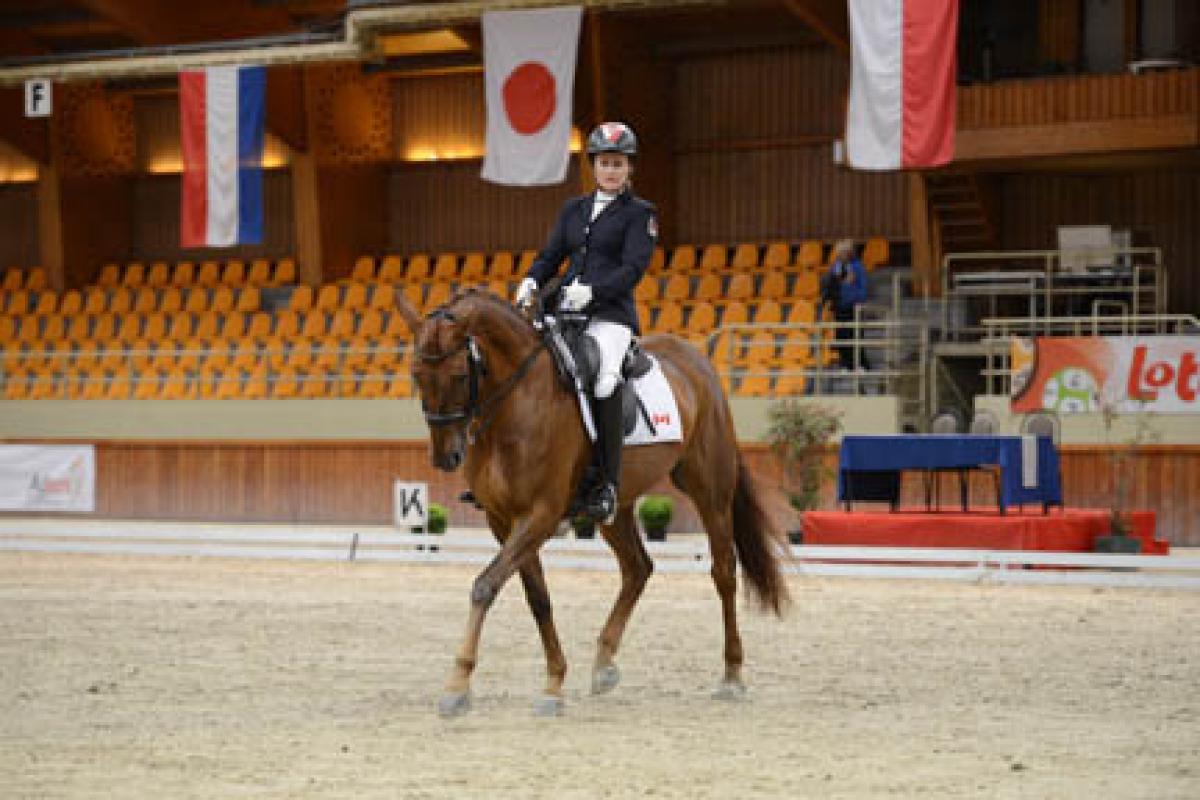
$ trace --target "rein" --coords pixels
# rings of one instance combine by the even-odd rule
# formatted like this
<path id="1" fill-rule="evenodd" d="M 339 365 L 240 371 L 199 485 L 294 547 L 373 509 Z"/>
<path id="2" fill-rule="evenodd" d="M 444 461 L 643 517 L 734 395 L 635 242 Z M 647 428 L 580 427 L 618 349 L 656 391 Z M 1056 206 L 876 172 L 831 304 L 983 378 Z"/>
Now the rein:
<path id="1" fill-rule="evenodd" d="M 504 380 L 489 397 L 480 399 L 480 378 L 487 375 L 487 368 L 474 337 L 469 334 L 462 344 L 453 350 L 442 353 L 432 354 L 418 351 L 417 356 L 426 364 L 437 364 L 462 351 L 467 350 L 468 378 L 468 396 L 466 404 L 457 409 L 432 411 L 426 407 L 422 397 L 422 411 L 429 427 L 438 427 L 467 422 L 467 442 L 472 444 L 490 425 L 501 402 L 516 386 L 527 373 L 546 346 L 541 340 L 522 361 L 509 377 Z M 448 309 L 442 308 L 434 311 L 429 318 L 443 318 L 453 322 L 458 320 Z"/>

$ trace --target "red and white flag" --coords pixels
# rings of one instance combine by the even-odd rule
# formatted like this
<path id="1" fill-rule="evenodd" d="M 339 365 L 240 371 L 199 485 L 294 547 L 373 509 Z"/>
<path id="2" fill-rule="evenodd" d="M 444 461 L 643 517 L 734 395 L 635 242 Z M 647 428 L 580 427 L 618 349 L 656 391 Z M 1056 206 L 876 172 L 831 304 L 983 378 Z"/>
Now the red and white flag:
<path id="1" fill-rule="evenodd" d="M 582 8 L 573 6 L 531 10 L 488 12 L 482 15 L 487 113 L 486 150 L 481 177 L 495 183 L 526 186 L 560 183 L 565 180 L 570 157 L 571 103 Z"/>
<path id="2" fill-rule="evenodd" d="M 851 0 L 848 5 L 852 54 L 851 86 L 846 131 L 847 160 L 853 168 L 871 170 L 888 170 L 939 166 L 953 160 L 956 104 L 956 55 L 959 0 Z"/>

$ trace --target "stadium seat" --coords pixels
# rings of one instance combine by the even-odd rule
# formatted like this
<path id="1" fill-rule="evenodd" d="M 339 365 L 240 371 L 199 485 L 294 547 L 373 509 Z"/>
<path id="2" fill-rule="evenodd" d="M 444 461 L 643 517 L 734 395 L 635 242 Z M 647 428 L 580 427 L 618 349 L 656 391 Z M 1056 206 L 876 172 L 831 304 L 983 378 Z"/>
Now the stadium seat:
<path id="1" fill-rule="evenodd" d="M 394 285 L 390 284 L 375 284 L 372 288 L 369 303 L 369 308 L 389 311 L 395 307 L 395 290 Z"/>
<path id="2" fill-rule="evenodd" d="M 647 273 L 657 275 L 664 271 L 666 264 L 666 258 L 664 249 L 660 246 L 656 246 L 653 251 L 651 260 L 647 268 Z"/>
<path id="3" fill-rule="evenodd" d="M 137 313 L 143 314 L 147 314 L 155 312 L 158 306 L 158 295 L 155 289 L 147 287 L 142 287 L 137 290 L 134 296 L 132 310 Z"/>
<path id="4" fill-rule="evenodd" d="M 0 300 L 4 301 L 0 312 L 5 313 L 11 316 L 19 316 L 29 313 L 29 296 L 27 292 L 23 290 L 15 290 L 6 294 L 7 296 L 0 295 Z"/>
<path id="5" fill-rule="evenodd" d="M 46 289 L 47 285 L 47 275 L 45 269 L 41 267 L 35 267 L 28 271 L 25 281 L 24 287 L 27 291 L 34 292 L 40 292 Z"/>
<path id="6" fill-rule="evenodd" d="M 156 312 L 145 315 L 144 319 L 143 336 L 153 341 L 165 338 L 167 330 L 167 319 L 165 315 L 161 313 Z"/>
<path id="7" fill-rule="evenodd" d="M 152 289 L 159 289 L 164 288 L 169 285 L 171 276 L 170 267 L 166 261 L 156 261 L 152 263 L 146 279 L 146 286 Z"/>
<path id="8" fill-rule="evenodd" d="M 205 341 L 211 341 L 219 336 L 223 316 L 214 312 L 208 311 L 196 315 L 195 327 L 192 335 Z"/>
<path id="9" fill-rule="evenodd" d="M 183 261 L 177 263 L 172 276 L 171 285 L 180 289 L 185 289 L 191 287 L 195 282 L 195 268 L 193 262 Z"/>
<path id="10" fill-rule="evenodd" d="M 790 246 L 787 242 L 779 241 L 775 241 L 768 244 L 764 252 L 761 266 L 763 269 L 772 270 L 780 270 L 785 269 L 791 264 Z"/>
<path id="11" fill-rule="evenodd" d="M 0 342 L 6 342 L 14 339 L 16 334 L 17 326 L 17 322 L 15 318 L 7 316 L 0 315 Z"/>
<path id="12" fill-rule="evenodd" d="M 131 342 L 128 352 L 128 363 L 136 374 L 150 369 L 154 362 L 154 345 L 148 338 L 137 338 Z"/>
<path id="13" fill-rule="evenodd" d="M 672 273 L 667 279 L 662 291 L 661 296 L 663 300 L 679 302 L 688 299 L 691 291 L 691 280 L 687 275 Z"/>
<path id="14" fill-rule="evenodd" d="M 313 307 L 320 310 L 327 311 L 331 311 L 340 305 L 341 289 L 337 284 L 324 284 L 318 289 Z"/>
<path id="15" fill-rule="evenodd" d="M 425 284 L 418 282 L 404 284 L 403 295 L 414 309 L 420 312 L 423 307 L 423 299 L 425 291 Z"/>
<path id="16" fill-rule="evenodd" d="M 772 299 L 767 300 L 761 300 L 755 304 L 753 311 L 753 322 L 756 324 L 770 324 L 782 322 L 782 309 L 780 303 Z"/>
<path id="17" fill-rule="evenodd" d="M 28 399 L 31 389 L 33 374 L 23 369 L 5 369 L 4 376 L 4 397 L 9 400 L 21 400 Z"/>
<path id="18" fill-rule="evenodd" d="M 812 271 L 819 270 L 822 264 L 822 251 L 823 247 L 821 241 L 811 240 L 807 240 L 801 243 L 796 259 L 795 265 L 802 271 Z"/>
<path id="19" fill-rule="evenodd" d="M 683 326 L 682 305 L 672 302 L 667 302 L 660 305 L 654 324 L 654 331 L 664 333 L 677 333 L 681 331 Z"/>
<path id="20" fill-rule="evenodd" d="M 169 324 L 168 325 L 167 338 L 176 342 L 182 342 L 191 337 L 194 327 L 194 315 L 188 312 L 179 311 L 173 314 L 168 317 Z"/>
<path id="21" fill-rule="evenodd" d="M 807 299 L 799 299 L 792 303 L 787 315 L 787 322 L 790 324 L 812 324 L 815 320 L 815 306 L 813 302 Z"/>
<path id="22" fill-rule="evenodd" d="M 145 400 L 160 398 L 162 392 L 163 375 L 157 371 L 149 370 L 138 371 L 135 382 L 133 395 L 134 399 Z"/>
<path id="23" fill-rule="evenodd" d="M 722 271 L 726 270 L 728 263 L 728 254 L 726 246 L 717 244 L 711 244 L 704 247 L 701 258 L 700 267 L 701 271 L 708 273 Z"/>
<path id="24" fill-rule="evenodd" d="M 59 308 L 59 313 L 66 316 L 82 313 L 83 307 L 83 296 L 78 290 L 69 290 L 62 296 Z"/>
<path id="25" fill-rule="evenodd" d="M 375 277 L 375 263 L 373 257 L 368 255 L 361 255 L 356 259 L 351 272 L 349 280 L 353 282 L 360 282 L 364 283 L 373 281 Z"/>
<path id="26" fill-rule="evenodd" d="M 170 371 L 164 381 L 162 392 L 163 399 L 195 399 L 197 395 L 197 389 L 193 378 L 190 372 L 184 369 L 177 368 Z"/>
<path id="27" fill-rule="evenodd" d="M 305 314 L 300 332 L 300 336 L 306 338 L 317 338 L 327 336 L 328 326 L 328 314 L 324 311 L 319 309 L 315 309 Z"/>
<path id="28" fill-rule="evenodd" d="M 751 300 L 755 297 L 754 285 L 754 278 L 753 273 L 735 273 L 730 279 L 723 297 L 727 300 L 731 301 L 735 300 L 747 302 Z"/>
<path id="29" fill-rule="evenodd" d="M 65 338 L 66 324 L 64 316 L 56 314 L 51 314 L 41 317 L 44 323 L 39 337 L 48 342 Z"/>
<path id="30" fill-rule="evenodd" d="M 124 314 L 133 311 L 134 301 L 133 291 L 125 287 L 121 287 L 112 292 L 108 299 L 108 310 L 117 314 Z"/>
<path id="31" fill-rule="evenodd" d="M 281 337 L 285 339 L 293 338 L 299 335 L 301 323 L 299 312 L 288 310 L 277 312 L 272 336 Z"/>
<path id="32" fill-rule="evenodd" d="M 392 312 L 386 320 L 384 329 L 381 335 L 385 338 L 406 340 L 412 336 L 402 315 L 397 312 Z"/>
<path id="33" fill-rule="evenodd" d="M 146 280 L 145 267 L 142 262 L 131 262 L 125 266 L 122 276 L 121 285 L 126 287 L 135 288 L 143 286 Z"/>
<path id="34" fill-rule="evenodd" d="M 210 310 L 216 313 L 223 314 L 231 312 L 234 307 L 234 298 L 233 289 L 225 285 L 219 285 L 212 291 Z"/>
<path id="35" fill-rule="evenodd" d="M 107 291 L 103 289 L 92 289 L 87 291 L 85 296 L 84 313 L 89 314 L 101 314 L 107 310 Z"/>
<path id="36" fill-rule="evenodd" d="M 17 317 L 17 323 L 16 340 L 23 342 L 33 342 L 39 338 L 40 334 L 40 320 L 37 316 L 28 315 Z"/>
<path id="37" fill-rule="evenodd" d="M 283 258 L 276 263 L 271 282 L 271 286 L 283 286 L 292 284 L 296 282 L 296 268 L 295 261 L 291 258 Z"/>
<path id="38" fill-rule="evenodd" d="M 86 341 L 89 337 L 92 317 L 81 313 L 64 317 L 66 325 L 66 336 L 69 340 L 77 342 Z"/>
<path id="39" fill-rule="evenodd" d="M 869 271 L 888 263 L 890 256 L 888 239 L 881 237 L 873 237 L 866 240 L 862 256 L 864 267 Z"/>
<path id="40" fill-rule="evenodd" d="M 271 336 L 273 319 L 271 313 L 259 311 L 252 314 L 246 329 L 245 336 L 252 340 L 261 342 Z"/>
<path id="41" fill-rule="evenodd" d="M 196 285 L 208 288 L 212 288 L 216 286 L 220 283 L 221 273 L 221 267 L 218 261 L 212 260 L 206 260 L 201 263 L 195 281 Z"/>
<path id="42" fill-rule="evenodd" d="M 465 255 L 463 260 L 459 277 L 459 281 L 466 283 L 478 283 L 485 280 L 485 268 L 486 264 L 484 255 L 480 252 L 472 252 Z"/>
<path id="43" fill-rule="evenodd" d="M 783 272 L 767 272 L 762 276 L 761 283 L 757 295 L 760 299 L 779 300 L 784 299 L 787 295 L 787 274 Z"/>
<path id="44" fill-rule="evenodd" d="M 527 275 L 537 255 L 537 251 L 533 250 L 524 250 L 521 253 L 516 273 L 512 278 L 520 280 Z"/>
<path id="45" fill-rule="evenodd" d="M 276 373 L 271 388 L 271 396 L 277 398 L 293 398 L 297 395 L 298 387 L 297 375 L 294 369 L 283 369 Z"/>
<path id="46" fill-rule="evenodd" d="M 98 364 L 101 368 L 112 369 L 122 368 L 127 357 L 127 348 L 124 342 L 116 338 L 108 338 L 103 340 L 97 339 L 99 345 L 97 351 Z"/>
<path id="47" fill-rule="evenodd" d="M 513 293 L 510 283 L 503 281 L 489 281 L 485 287 L 486 291 L 497 297 L 505 300 L 509 300 Z"/>
<path id="48" fill-rule="evenodd" d="M 246 282 L 248 286 L 259 287 L 263 287 L 269 285 L 271 277 L 271 269 L 270 262 L 266 259 L 261 258 L 252 260 Z"/>
<path id="49" fill-rule="evenodd" d="M 431 273 L 430 260 L 428 255 L 424 254 L 416 254 L 411 256 L 408 260 L 404 275 L 404 279 L 408 282 L 421 281 L 427 281 L 430 277 Z"/>
<path id="50" fill-rule="evenodd" d="M 362 283 L 351 283 L 346 286 L 344 295 L 341 301 L 340 307 L 345 309 L 354 310 L 359 310 L 367 307 L 367 285 Z"/>
<path id="51" fill-rule="evenodd" d="M 818 272 L 814 271 L 805 271 L 797 275 L 793 288 L 793 295 L 797 297 L 815 300 L 819 297 L 820 276 Z"/>
<path id="52" fill-rule="evenodd" d="M 103 265 L 101 268 L 96 281 L 96 286 L 106 288 L 113 288 L 121 284 L 121 268 L 119 264 L 109 262 Z M 8 286 L 10 282 L 7 274 L 3 289 L 8 290 L 11 288 L 18 288 L 19 284 L 13 287 Z"/>
<path id="53" fill-rule="evenodd" d="M 243 388 L 242 396 L 247 399 L 263 399 L 269 396 L 268 373 L 264 367 L 259 367 L 250 372 Z"/>
<path id="54" fill-rule="evenodd" d="M 108 339 L 115 337 L 116 331 L 116 317 L 110 313 L 105 313 L 96 316 L 93 318 L 91 330 L 89 336 L 94 340 L 98 341 Z"/>
<path id="55" fill-rule="evenodd" d="M 401 282 L 403 274 L 403 261 L 401 257 L 397 255 L 386 255 L 382 261 L 378 272 L 377 279 L 380 283 L 389 284 Z"/>
<path id="56" fill-rule="evenodd" d="M 143 320 L 142 315 L 131 313 L 121 315 L 118 319 L 116 338 L 125 342 L 132 342 L 140 338 L 142 333 Z"/>
<path id="57" fill-rule="evenodd" d="M 442 253 L 437 256 L 432 275 L 432 280 L 448 283 L 456 281 L 458 273 L 458 258 L 456 254 L 450 253 Z"/>
<path id="58" fill-rule="evenodd" d="M 163 290 L 158 302 L 157 308 L 159 312 L 166 314 L 172 314 L 177 313 L 183 310 L 183 302 L 181 290 L 177 287 L 172 286 Z"/>
<path id="59" fill-rule="evenodd" d="M 635 301 L 642 303 L 650 303 L 658 300 L 661 286 L 661 281 L 658 277 L 647 275 L 638 283 L 635 292 Z"/>
<path id="60" fill-rule="evenodd" d="M 758 246 L 751 243 L 741 243 L 736 246 L 733 256 L 730 262 L 730 269 L 736 272 L 750 272 L 758 269 Z"/>
<path id="61" fill-rule="evenodd" d="M 187 291 L 184 307 L 184 310 L 192 313 L 199 314 L 206 312 L 209 308 L 209 289 L 202 286 L 194 286 Z"/>
<path id="62" fill-rule="evenodd" d="M 236 301 L 234 309 L 244 313 L 250 313 L 258 311 L 261 306 L 261 294 L 260 290 L 257 286 L 247 285 L 240 289 L 237 293 Z"/>
<path id="63" fill-rule="evenodd" d="M 675 273 L 688 272 L 694 269 L 696 265 L 696 252 L 694 247 L 690 245 L 677 245 L 672 252 L 668 266 L 668 272 Z"/>
<path id="64" fill-rule="evenodd" d="M 334 337 L 347 338 L 353 335 L 354 331 L 356 315 L 353 310 L 346 308 L 339 308 L 333 312 L 332 316 L 329 322 L 329 328 L 328 335 Z"/>
<path id="65" fill-rule="evenodd" d="M 716 326 L 716 310 L 712 304 L 707 302 L 699 302 L 693 306 L 687 320 L 684 330 L 685 336 L 691 340 L 704 339 Z"/>
<path id="66" fill-rule="evenodd" d="M 399 370 L 392 374 L 388 383 L 386 390 L 386 396 L 393 397 L 409 397 L 413 395 L 411 375 L 405 370 Z"/>
<path id="67" fill-rule="evenodd" d="M 381 335 L 384 325 L 382 312 L 376 308 L 369 308 L 360 314 L 357 319 L 352 335 L 356 337 L 370 339 Z"/>
<path id="68" fill-rule="evenodd" d="M 516 265 L 512 252 L 502 251 L 493 254 L 485 276 L 492 281 L 509 281 L 513 279 L 516 269 Z"/>
<path id="69" fill-rule="evenodd" d="M 429 291 L 425 298 L 424 305 L 425 313 L 444 304 L 450 300 L 451 296 L 451 285 L 448 283 L 434 283 L 429 286 Z"/>
<path id="70" fill-rule="evenodd" d="M 245 272 L 245 263 L 240 259 L 232 259 L 227 261 L 222 272 L 220 281 L 224 286 L 234 288 L 239 288 L 245 284 L 246 275 Z"/>
<path id="71" fill-rule="evenodd" d="M 725 305 L 719 324 L 723 327 L 725 326 L 746 324 L 749 320 L 749 315 L 747 305 L 740 301 L 733 301 Z"/>
<path id="72" fill-rule="evenodd" d="M 307 312 L 313 305 L 313 287 L 307 284 L 300 284 L 293 288 L 290 297 L 288 305 L 288 309 L 294 312 Z"/>
<path id="73" fill-rule="evenodd" d="M 222 316 L 219 331 L 219 336 L 226 339 L 242 337 L 245 333 L 247 325 L 247 318 L 245 313 L 238 311 L 232 311 Z"/>

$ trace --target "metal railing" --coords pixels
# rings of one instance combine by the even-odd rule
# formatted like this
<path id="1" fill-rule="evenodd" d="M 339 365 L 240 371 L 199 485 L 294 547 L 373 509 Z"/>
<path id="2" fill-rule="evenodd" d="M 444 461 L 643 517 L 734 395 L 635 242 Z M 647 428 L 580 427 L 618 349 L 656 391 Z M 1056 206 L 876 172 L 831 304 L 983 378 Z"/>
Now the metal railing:
<path id="1" fill-rule="evenodd" d="M 1166 309 L 1168 277 L 1162 263 L 1162 249 L 1154 247 L 1111 247 L 1091 253 L 1112 260 L 1113 266 L 1099 269 L 1065 270 L 1062 265 L 1063 250 L 996 251 L 946 254 L 942 261 L 942 331 L 945 338 L 956 340 L 979 338 L 987 333 L 986 328 L 968 321 L 953 325 L 950 315 L 952 300 L 981 298 L 989 305 L 985 318 L 1005 316 L 999 306 L 1002 298 L 1010 298 L 1028 308 L 1027 319 L 1034 325 L 1072 314 L 1072 310 L 1085 303 L 1088 315 L 1104 309 L 1120 308 L 1133 319 L 1163 315 Z M 996 268 L 990 271 L 979 267 L 992 263 Z M 1050 335 L 1049 327 L 1042 327 L 1043 335 Z M 1079 251 L 1071 250 L 1069 255 L 1079 255 Z"/>

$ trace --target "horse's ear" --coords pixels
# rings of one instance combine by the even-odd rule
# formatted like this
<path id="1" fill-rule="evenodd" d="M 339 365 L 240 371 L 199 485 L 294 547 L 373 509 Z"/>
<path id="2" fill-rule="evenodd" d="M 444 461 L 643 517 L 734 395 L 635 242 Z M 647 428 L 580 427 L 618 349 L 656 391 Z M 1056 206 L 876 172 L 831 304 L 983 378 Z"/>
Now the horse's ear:
<path id="1" fill-rule="evenodd" d="M 422 317 L 413 307 L 403 295 L 398 293 L 395 299 L 398 311 L 415 339 L 422 324 Z"/>

